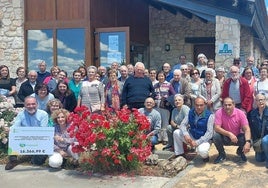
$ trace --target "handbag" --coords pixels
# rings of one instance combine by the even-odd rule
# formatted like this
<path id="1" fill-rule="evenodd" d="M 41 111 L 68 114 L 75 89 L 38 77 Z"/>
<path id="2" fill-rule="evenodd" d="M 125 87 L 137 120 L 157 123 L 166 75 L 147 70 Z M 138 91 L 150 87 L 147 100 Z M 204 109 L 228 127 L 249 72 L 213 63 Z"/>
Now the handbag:
<path id="1" fill-rule="evenodd" d="M 265 119 L 262 124 L 262 128 L 261 137 L 258 139 L 254 141 L 253 142 L 253 148 L 255 152 L 263 152 L 262 145 L 262 139 L 264 135 L 265 127 L 265 122 L 267 122 Z"/>

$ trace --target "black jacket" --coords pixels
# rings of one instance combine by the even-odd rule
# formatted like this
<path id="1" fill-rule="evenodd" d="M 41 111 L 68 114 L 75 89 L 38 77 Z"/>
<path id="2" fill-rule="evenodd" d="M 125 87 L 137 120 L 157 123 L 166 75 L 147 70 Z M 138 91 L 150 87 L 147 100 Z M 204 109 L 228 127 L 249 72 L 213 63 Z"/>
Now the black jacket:
<path id="1" fill-rule="evenodd" d="M 34 90 L 32 86 L 31 85 L 29 80 L 25 81 L 27 82 L 22 83 L 22 84 L 18 93 L 18 95 L 19 99 L 20 99 L 24 102 L 25 97 L 26 97 L 34 93 Z M 36 85 L 38 84 L 37 82 Z"/>

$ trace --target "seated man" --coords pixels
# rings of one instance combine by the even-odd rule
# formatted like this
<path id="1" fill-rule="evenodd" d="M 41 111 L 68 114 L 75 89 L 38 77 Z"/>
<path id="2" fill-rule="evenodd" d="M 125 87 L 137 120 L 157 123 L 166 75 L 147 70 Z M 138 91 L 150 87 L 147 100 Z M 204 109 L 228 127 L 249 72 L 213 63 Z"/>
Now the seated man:
<path id="1" fill-rule="evenodd" d="M 174 142 L 175 155 L 171 156 L 170 160 L 179 156 L 184 156 L 183 142 L 188 144 L 191 146 L 196 148 L 198 154 L 202 157 L 204 162 L 209 162 L 209 157 L 210 141 L 212 137 L 213 133 L 214 116 L 211 112 L 206 109 L 205 101 L 203 98 L 197 97 L 194 102 L 194 108 L 190 110 L 188 116 L 186 116 L 180 125 L 180 129 L 176 129 L 173 134 Z"/>
<path id="2" fill-rule="evenodd" d="M 20 127 L 18 126 L 25 127 L 47 127 L 48 125 L 48 115 L 45 111 L 37 109 L 37 102 L 35 98 L 31 96 L 29 96 L 25 98 L 24 105 L 25 109 L 18 114 L 12 127 Z M 9 158 L 9 162 L 5 165 L 5 170 L 10 170 L 12 169 L 19 164 L 19 162 L 17 158 L 17 156 L 11 155 Z M 46 155 L 33 155 L 32 157 L 31 155 L 31 160 L 32 164 L 38 165 L 42 165 L 45 161 L 47 157 Z"/>
<path id="3" fill-rule="evenodd" d="M 149 121 L 151 126 L 151 130 L 148 132 L 147 137 L 151 137 L 152 148 L 154 149 L 154 145 L 158 144 L 158 133 L 161 128 L 161 116 L 159 112 L 157 110 L 153 109 L 155 105 L 155 102 L 153 98 L 150 97 L 146 99 L 144 105 L 145 106 L 144 108 L 140 108 L 138 111 L 143 114 L 147 117 Z"/>
<path id="4" fill-rule="evenodd" d="M 245 154 L 250 151 L 251 143 L 251 134 L 249 124 L 247 118 L 245 114 L 241 109 L 235 108 L 235 103 L 232 98 L 228 97 L 223 100 L 223 107 L 216 111 L 215 116 L 215 123 L 214 127 L 215 133 L 213 137 L 213 141 L 219 153 L 218 157 L 214 161 L 215 164 L 222 162 L 226 159 L 226 154 L 224 150 L 224 145 L 234 145 L 239 146 L 236 153 L 241 157 L 242 161 L 246 162 L 247 160 Z M 240 133 L 242 129 L 243 133 Z"/>

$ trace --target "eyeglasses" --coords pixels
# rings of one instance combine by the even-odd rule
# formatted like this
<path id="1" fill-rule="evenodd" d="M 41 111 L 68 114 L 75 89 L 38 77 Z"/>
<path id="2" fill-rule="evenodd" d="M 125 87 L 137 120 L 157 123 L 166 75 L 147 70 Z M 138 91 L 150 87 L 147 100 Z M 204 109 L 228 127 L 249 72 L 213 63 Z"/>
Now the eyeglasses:
<path id="1" fill-rule="evenodd" d="M 199 75 L 199 73 L 198 72 L 194 72 L 194 73 L 191 74 L 193 75 Z"/>
<path id="2" fill-rule="evenodd" d="M 265 99 L 256 99 L 257 102 L 261 102 L 265 101 Z"/>

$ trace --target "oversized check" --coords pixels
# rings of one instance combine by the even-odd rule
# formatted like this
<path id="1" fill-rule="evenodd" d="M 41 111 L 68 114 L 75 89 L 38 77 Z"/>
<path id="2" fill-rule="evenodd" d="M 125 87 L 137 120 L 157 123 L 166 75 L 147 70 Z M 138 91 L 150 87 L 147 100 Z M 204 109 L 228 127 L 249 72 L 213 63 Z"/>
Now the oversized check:
<path id="1" fill-rule="evenodd" d="M 54 127 L 12 127 L 10 130 L 9 134 L 9 138 L 8 155 L 49 155 L 53 154 L 54 140 Z"/>

